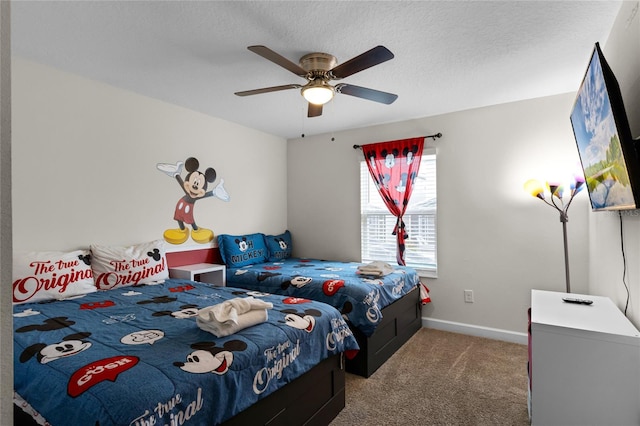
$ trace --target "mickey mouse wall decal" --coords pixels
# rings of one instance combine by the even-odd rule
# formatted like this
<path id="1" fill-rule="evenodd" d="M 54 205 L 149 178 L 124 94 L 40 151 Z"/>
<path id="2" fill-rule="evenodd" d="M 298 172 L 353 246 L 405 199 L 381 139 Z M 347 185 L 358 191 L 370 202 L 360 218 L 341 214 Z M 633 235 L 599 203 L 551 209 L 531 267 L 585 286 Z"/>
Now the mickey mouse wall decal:
<path id="1" fill-rule="evenodd" d="M 189 237 L 189 231 L 184 224 L 191 225 L 191 237 L 195 242 L 203 244 L 213 241 L 214 235 L 212 230 L 197 226 L 194 217 L 195 201 L 213 196 L 223 201 L 229 201 L 230 198 L 224 187 L 224 179 L 220 179 L 220 183 L 212 190 L 207 191 L 208 184 L 215 182 L 217 175 L 216 170 L 210 167 L 203 172 L 199 171 L 200 163 L 195 157 L 188 157 L 184 163 L 180 161 L 174 164 L 166 163 L 158 163 L 156 166 L 158 170 L 176 179 L 185 195 L 178 201 L 175 208 L 174 217 L 178 224 L 179 228 L 164 230 L 164 240 L 171 244 L 183 244 Z M 183 167 L 187 172 L 184 181 L 181 175 Z"/>

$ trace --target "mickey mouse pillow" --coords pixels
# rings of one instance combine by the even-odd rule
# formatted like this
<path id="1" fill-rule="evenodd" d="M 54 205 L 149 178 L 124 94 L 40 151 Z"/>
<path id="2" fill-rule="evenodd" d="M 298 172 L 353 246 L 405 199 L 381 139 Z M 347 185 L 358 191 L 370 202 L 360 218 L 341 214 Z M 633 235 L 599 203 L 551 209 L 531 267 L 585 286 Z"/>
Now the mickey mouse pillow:
<path id="1" fill-rule="evenodd" d="M 165 243 L 162 239 L 125 247 L 107 246 L 92 244 L 90 248 L 92 257 L 92 267 L 96 286 L 98 290 L 105 290 L 141 284 L 150 284 L 162 281 L 169 277 L 165 250 Z"/>
<path id="2" fill-rule="evenodd" d="M 265 235 L 265 240 L 267 247 L 269 251 L 269 261 L 279 261 L 291 257 L 292 253 L 292 240 L 290 231 L 286 230 L 283 234 L 277 235 Z"/>
<path id="3" fill-rule="evenodd" d="M 235 235 L 222 234 L 218 236 L 218 244 L 222 260 L 228 267 L 233 268 L 266 262 L 268 259 L 268 251 L 264 239 L 264 234 L 260 233 L 244 235 L 233 236 Z"/>
<path id="4" fill-rule="evenodd" d="M 79 250 L 68 252 L 31 252 L 13 255 L 13 303 L 18 304 L 30 302 L 37 302 L 60 299 L 90 293 L 96 291 L 90 261 L 89 250 Z"/>

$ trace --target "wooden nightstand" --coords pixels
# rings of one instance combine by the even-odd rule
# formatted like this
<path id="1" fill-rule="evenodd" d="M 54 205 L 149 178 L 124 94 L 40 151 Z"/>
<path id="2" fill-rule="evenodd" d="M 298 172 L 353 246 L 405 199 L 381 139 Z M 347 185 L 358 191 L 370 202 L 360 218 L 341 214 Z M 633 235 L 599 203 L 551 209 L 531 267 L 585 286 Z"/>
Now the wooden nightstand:
<path id="1" fill-rule="evenodd" d="M 221 264 L 198 263 L 200 264 L 195 264 L 185 265 L 177 267 L 169 268 L 169 277 L 174 278 L 185 279 L 195 281 L 213 284 L 217 286 L 226 286 L 226 266 Z"/>

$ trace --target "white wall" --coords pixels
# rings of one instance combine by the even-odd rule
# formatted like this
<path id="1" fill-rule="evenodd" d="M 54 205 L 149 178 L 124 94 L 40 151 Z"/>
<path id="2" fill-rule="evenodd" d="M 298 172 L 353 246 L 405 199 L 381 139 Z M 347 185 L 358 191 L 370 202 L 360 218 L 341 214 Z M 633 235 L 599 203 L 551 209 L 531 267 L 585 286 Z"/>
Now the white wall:
<path id="1" fill-rule="evenodd" d="M 107 244 L 129 244 L 162 237 L 164 229 L 174 227 L 173 210 L 176 202 L 183 194 L 176 181 L 156 170 L 156 163 L 179 161 L 193 155 L 200 160 L 201 168 L 214 167 L 218 173 L 217 184 L 222 177 L 232 200 L 227 203 L 214 199 L 201 200 L 196 204 L 195 217 L 199 225 L 211 228 L 217 233 L 280 232 L 286 228 L 286 140 L 257 131 L 22 60 L 10 57 L 5 41 L 8 2 L 2 2 L 2 79 L 0 85 L 2 96 L 1 194 L 2 202 L 2 280 L 5 285 L 11 281 L 11 231 L 13 231 L 14 251 L 66 250 L 87 246 L 93 242 Z M 0 424 L 12 424 L 12 332 L 10 287 L 2 286 L 1 353 L 2 354 Z M 13 133 L 10 145 L 9 126 L 4 126 L 10 118 Z"/>
<path id="2" fill-rule="evenodd" d="M 579 162 L 569 118 L 574 97 L 572 93 L 344 132 L 288 141 L 289 201 L 288 216 L 297 255 L 352 260 L 360 259 L 359 228 L 359 162 L 362 154 L 351 146 L 442 132 L 443 138 L 426 142 L 438 150 L 438 279 L 426 279 L 434 301 L 423 310 L 423 316 L 432 319 L 525 333 L 531 288 L 564 291 L 565 287 L 562 229 L 557 212 L 524 192 L 523 183 L 530 178 L 554 179 L 561 171 L 570 172 L 577 170 Z M 587 222 L 588 202 L 586 193 L 580 193 L 569 210 L 569 248 L 573 292 L 586 292 L 588 279 Z M 476 303 L 463 303 L 463 289 L 473 289 Z"/>
<path id="3" fill-rule="evenodd" d="M 13 216 L 14 251 L 40 250 L 64 250 L 87 246 L 92 243 L 127 244 L 162 238 L 163 230 L 178 227 L 173 218 L 175 204 L 184 194 L 176 180 L 156 170 L 156 163 L 182 161 L 191 156 L 199 158 L 201 171 L 212 166 L 217 172 L 216 186 L 223 178 L 231 199 L 228 203 L 215 198 L 199 199 L 194 208 L 196 223 L 217 233 L 280 232 L 286 228 L 286 143 L 284 139 L 82 78 L 14 57 L 13 64 Z"/>
<path id="4" fill-rule="evenodd" d="M 605 46 L 602 46 L 603 53 L 617 78 L 621 89 L 632 134 L 636 138 L 640 137 L 640 20 L 638 12 L 638 2 L 624 2 Z M 620 226 L 621 220 L 616 212 L 594 212 L 589 214 L 589 263 L 590 267 L 589 288 L 591 294 L 609 296 L 622 311 L 627 305 L 627 293 L 623 280 L 623 260 L 621 248 Z M 637 260 L 640 256 L 640 209 L 622 214 L 623 240 L 627 263 L 626 283 L 630 293 L 627 314 L 636 327 L 640 328 L 640 265 Z"/>
<path id="5" fill-rule="evenodd" d="M 554 171 L 571 168 L 579 161 L 568 116 L 575 96 L 571 94 L 561 95 L 340 133 L 289 141 L 289 223 L 298 255 L 359 260 L 358 152 L 351 150 L 353 145 L 443 132 L 444 138 L 429 143 L 438 147 L 438 183 L 439 279 L 426 281 L 432 291 L 433 302 L 422 314 L 431 319 L 526 333 L 526 311 L 530 288 L 564 291 L 561 225 L 556 214 L 540 202 L 528 198 L 521 190 L 521 183 L 529 177 L 553 176 Z M 621 252 L 620 219 L 617 213 L 590 211 L 587 193 L 582 192 L 569 210 L 569 245 L 572 292 L 609 296 L 622 311 L 627 304 L 627 291 L 623 282 L 623 260 Z M 625 1 L 603 51 L 620 84 L 633 137 L 640 138 L 640 17 L 638 1 Z M 625 280 L 630 292 L 627 316 L 640 329 L 640 242 L 640 211 L 624 212 L 622 220 L 627 267 Z M 474 289 L 476 303 L 464 304 L 462 294 L 463 289 Z M 585 53 L 585 70 L 591 52 Z M 577 75 L 576 88 L 582 77 Z"/>

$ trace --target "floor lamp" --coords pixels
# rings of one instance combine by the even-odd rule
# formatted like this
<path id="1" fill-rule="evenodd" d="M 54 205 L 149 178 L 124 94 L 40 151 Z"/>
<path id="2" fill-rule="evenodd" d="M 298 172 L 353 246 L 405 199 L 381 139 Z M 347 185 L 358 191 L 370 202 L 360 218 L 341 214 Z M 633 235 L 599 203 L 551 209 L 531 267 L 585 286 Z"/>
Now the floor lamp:
<path id="1" fill-rule="evenodd" d="M 546 183 L 546 186 L 536 179 L 529 179 L 524 185 L 526 191 L 533 196 L 540 199 L 550 206 L 557 210 L 559 213 L 563 229 L 564 254 L 566 282 L 566 292 L 570 294 L 570 284 L 569 261 L 568 251 L 567 228 L 568 217 L 567 212 L 574 197 L 583 187 L 584 183 L 584 179 L 580 177 L 576 177 L 574 181 L 570 186 L 570 195 L 566 205 L 563 199 L 564 189 L 561 185 Z M 550 194 L 549 202 L 545 196 L 545 191 Z"/>

